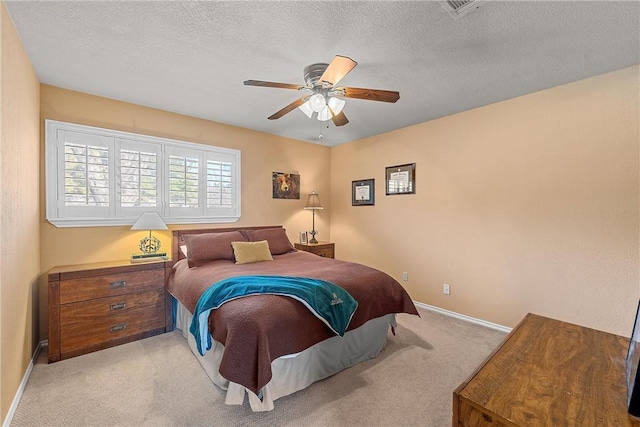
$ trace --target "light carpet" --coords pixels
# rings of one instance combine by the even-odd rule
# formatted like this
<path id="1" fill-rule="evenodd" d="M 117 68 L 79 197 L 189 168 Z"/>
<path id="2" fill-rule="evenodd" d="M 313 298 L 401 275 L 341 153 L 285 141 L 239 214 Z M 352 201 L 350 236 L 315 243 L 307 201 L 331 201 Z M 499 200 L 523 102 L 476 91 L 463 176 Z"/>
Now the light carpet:
<path id="1" fill-rule="evenodd" d="M 376 358 L 340 372 L 301 391 L 277 400 L 273 411 L 252 413 L 246 398 L 243 406 L 225 406 L 223 391 L 212 384 L 192 353 L 179 331 L 169 333 L 47 365 L 45 350 L 38 358 L 12 421 L 11 426 L 205 426 L 438 426 L 451 426 L 452 393 L 496 347 L 505 338 L 505 333 L 419 308 L 421 317 L 399 314 L 395 337 L 390 334 L 385 350 Z"/>

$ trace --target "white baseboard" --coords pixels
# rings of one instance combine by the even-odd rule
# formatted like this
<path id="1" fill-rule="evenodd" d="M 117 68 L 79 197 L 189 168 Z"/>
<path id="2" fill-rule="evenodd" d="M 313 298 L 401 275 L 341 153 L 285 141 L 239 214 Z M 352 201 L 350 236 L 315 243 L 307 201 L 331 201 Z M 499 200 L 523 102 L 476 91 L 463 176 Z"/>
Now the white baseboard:
<path id="1" fill-rule="evenodd" d="M 472 323 L 480 325 L 488 328 L 497 330 L 508 333 L 511 332 L 512 328 L 507 327 L 480 319 L 475 318 L 451 311 L 434 306 L 414 301 L 414 304 L 418 307 L 462 320 Z"/>
<path id="2" fill-rule="evenodd" d="M 48 340 L 44 340 L 39 343 L 36 349 L 28 366 L 18 389 L 10 407 L 6 417 L 1 427 L 8 427 L 11 423 L 16 410 L 20 401 L 34 365 L 42 349 L 48 346 Z"/>

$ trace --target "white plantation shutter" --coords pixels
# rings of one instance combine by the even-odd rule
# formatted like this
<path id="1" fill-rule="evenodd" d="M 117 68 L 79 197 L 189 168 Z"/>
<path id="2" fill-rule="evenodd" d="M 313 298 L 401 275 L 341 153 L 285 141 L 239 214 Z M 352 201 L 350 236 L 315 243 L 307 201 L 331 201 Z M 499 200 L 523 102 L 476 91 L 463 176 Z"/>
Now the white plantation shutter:
<path id="1" fill-rule="evenodd" d="M 58 215 L 74 218 L 88 214 L 95 217 L 104 218 L 108 217 L 111 212 L 110 199 L 113 192 L 113 151 L 112 147 L 113 139 L 91 134 L 78 132 L 60 131 L 58 135 L 60 144 L 56 160 L 60 171 L 61 178 L 58 182 L 58 192 L 61 196 L 56 205 Z"/>
<path id="2" fill-rule="evenodd" d="M 207 160 L 207 208 L 211 208 L 228 207 L 232 206 L 232 164 L 228 162 L 209 160 Z"/>
<path id="3" fill-rule="evenodd" d="M 169 196 L 169 205 L 173 208 L 197 208 L 199 205 L 199 158 L 191 156 L 169 156 L 170 189 Z"/>
<path id="4" fill-rule="evenodd" d="M 118 216 L 137 218 L 144 212 L 155 212 L 161 214 L 162 202 L 161 192 L 162 188 L 162 177 L 160 161 L 162 153 L 160 145 L 128 140 L 116 139 L 117 154 L 117 169 L 118 201 L 117 206 Z"/>
<path id="5" fill-rule="evenodd" d="M 233 216 L 235 208 L 239 203 L 240 193 L 234 190 L 238 187 L 236 180 L 239 180 L 238 166 L 233 160 L 233 156 L 220 155 L 212 156 L 207 152 L 206 161 L 206 215 L 216 217 Z"/>
<path id="6" fill-rule="evenodd" d="M 65 191 L 65 206 L 109 206 L 109 148 L 95 145 L 64 143 Z"/>
<path id="7" fill-rule="evenodd" d="M 120 150 L 120 156 L 121 198 L 120 207 L 156 207 L 158 200 L 157 165 L 157 155 L 154 153 L 148 153 L 135 150 Z"/>
<path id="8" fill-rule="evenodd" d="M 169 174 L 169 197 L 167 211 L 169 216 L 177 218 L 194 218 L 202 215 L 203 211 L 203 203 L 201 191 L 202 187 L 201 182 L 202 181 L 201 174 L 202 155 L 199 151 L 180 147 L 169 146 L 165 148 L 166 159 L 166 163 Z"/>
<path id="9" fill-rule="evenodd" d="M 158 212 L 167 224 L 235 222 L 240 216 L 240 151 L 210 146 L 47 120 L 46 125 L 46 218 L 55 226 L 131 225 L 143 212 Z"/>

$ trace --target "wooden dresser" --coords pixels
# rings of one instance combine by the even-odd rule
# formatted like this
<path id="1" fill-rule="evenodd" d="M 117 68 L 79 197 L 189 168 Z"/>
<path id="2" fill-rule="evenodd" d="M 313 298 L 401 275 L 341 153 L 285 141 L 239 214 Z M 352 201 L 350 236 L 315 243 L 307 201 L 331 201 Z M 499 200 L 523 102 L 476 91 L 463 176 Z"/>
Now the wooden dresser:
<path id="1" fill-rule="evenodd" d="M 314 244 L 310 243 L 306 244 L 295 243 L 294 246 L 296 249 L 309 252 L 323 257 L 331 258 L 335 258 L 335 244 L 326 242 L 321 242 Z"/>
<path id="2" fill-rule="evenodd" d="M 97 263 L 52 268 L 48 274 L 48 306 L 49 310 L 48 361 L 53 362 L 147 337 L 165 332 L 171 325 L 171 306 L 164 287 L 165 279 L 165 262 L 155 262 L 131 264 L 128 260 L 119 262 Z"/>
<path id="3" fill-rule="evenodd" d="M 460 385 L 453 393 L 453 426 L 573 426 L 580 427 L 611 426 L 639 426 L 638 422 L 627 414 L 626 401 L 625 361 L 629 340 L 619 336 L 535 315 L 529 313 L 520 324 L 509 334 L 501 345 L 466 382 Z"/>

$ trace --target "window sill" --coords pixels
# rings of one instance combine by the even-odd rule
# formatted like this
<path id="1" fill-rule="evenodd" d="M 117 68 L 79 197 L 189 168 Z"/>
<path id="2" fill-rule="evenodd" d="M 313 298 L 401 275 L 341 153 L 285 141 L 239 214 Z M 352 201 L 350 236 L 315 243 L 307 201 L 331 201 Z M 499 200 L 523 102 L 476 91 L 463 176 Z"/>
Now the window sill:
<path id="1" fill-rule="evenodd" d="M 78 218 L 53 219 L 47 218 L 46 220 L 53 225 L 58 228 L 89 227 L 116 226 L 131 226 L 135 222 L 137 218 L 122 218 L 118 219 L 98 218 L 94 219 Z M 241 216 L 228 216 L 230 217 L 203 218 L 199 217 L 195 218 L 184 217 L 176 218 L 162 218 L 167 225 L 178 224 L 206 224 L 229 223 L 234 223 L 238 221 Z"/>

